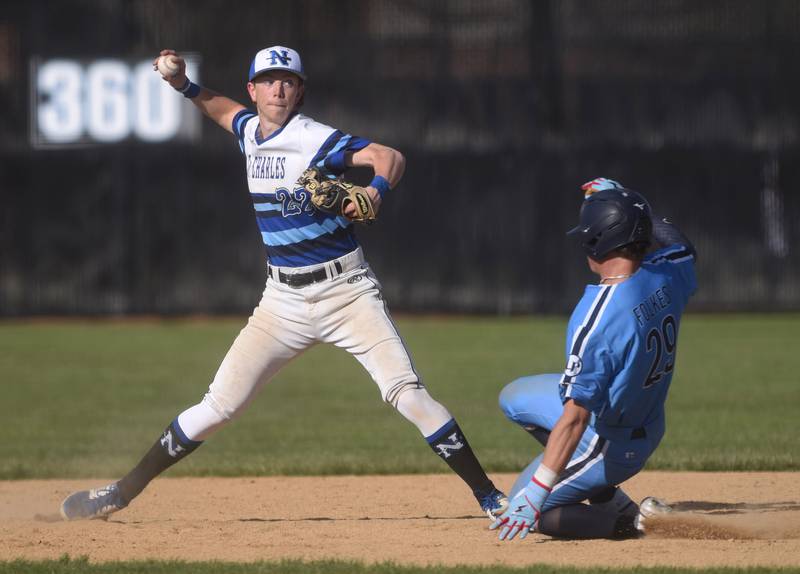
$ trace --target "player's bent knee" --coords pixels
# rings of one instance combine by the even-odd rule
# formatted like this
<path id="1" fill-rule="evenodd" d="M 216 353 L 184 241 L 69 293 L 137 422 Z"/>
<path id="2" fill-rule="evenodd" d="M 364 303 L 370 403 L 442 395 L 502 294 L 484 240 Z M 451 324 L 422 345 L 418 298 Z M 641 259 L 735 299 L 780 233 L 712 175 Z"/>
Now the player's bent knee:
<path id="1" fill-rule="evenodd" d="M 508 419 L 519 424 L 526 422 L 520 419 L 520 413 L 530 413 L 540 399 L 551 399 L 558 394 L 557 386 L 558 376 L 550 374 L 521 377 L 506 385 L 501 392 L 498 399 L 500 408 Z"/>
<path id="2" fill-rule="evenodd" d="M 383 396 L 384 401 L 397 408 L 399 401 L 403 394 L 410 391 L 422 389 L 424 388 L 421 382 L 417 379 L 410 381 L 402 381 L 393 385 L 386 390 Z"/>
<path id="3" fill-rule="evenodd" d="M 446 423 L 451 420 L 452 416 L 447 409 L 432 397 L 423 386 L 407 387 L 394 401 L 394 406 L 402 415 L 416 426 L 424 436 L 428 436 L 440 428 Z"/>
<path id="4" fill-rule="evenodd" d="M 530 402 L 530 400 L 526 392 L 526 386 L 523 384 L 527 377 L 523 377 L 515 380 L 505 386 L 500 393 L 498 400 L 500 408 L 507 418 L 515 422 L 519 422 L 517 418 L 518 413 L 522 412 Z"/>

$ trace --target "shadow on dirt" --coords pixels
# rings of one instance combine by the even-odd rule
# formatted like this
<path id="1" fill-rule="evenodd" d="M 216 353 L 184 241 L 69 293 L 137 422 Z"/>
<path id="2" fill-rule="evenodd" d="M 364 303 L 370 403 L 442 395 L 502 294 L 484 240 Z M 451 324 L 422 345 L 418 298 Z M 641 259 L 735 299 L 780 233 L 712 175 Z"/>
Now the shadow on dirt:
<path id="1" fill-rule="evenodd" d="M 752 503 L 733 503 L 702 501 L 682 501 L 680 502 L 669 503 L 673 510 L 680 512 L 700 512 L 711 515 L 740 514 L 759 512 L 783 512 L 800 511 L 800 502 L 780 502 L 760 503 L 756 504 Z"/>

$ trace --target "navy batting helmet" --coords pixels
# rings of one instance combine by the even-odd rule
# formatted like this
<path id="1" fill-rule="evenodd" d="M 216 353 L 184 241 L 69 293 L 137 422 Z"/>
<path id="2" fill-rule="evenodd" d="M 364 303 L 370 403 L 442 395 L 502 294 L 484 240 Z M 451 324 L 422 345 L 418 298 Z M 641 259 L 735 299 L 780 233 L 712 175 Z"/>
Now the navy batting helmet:
<path id="1" fill-rule="evenodd" d="M 627 245 L 637 243 L 650 244 L 652 229 L 651 211 L 647 200 L 637 192 L 621 186 L 596 192 L 585 199 L 580 209 L 579 225 L 569 231 L 567 235 L 577 235 L 580 239 L 582 248 L 587 255 L 597 260 L 602 259 L 611 252 Z"/>

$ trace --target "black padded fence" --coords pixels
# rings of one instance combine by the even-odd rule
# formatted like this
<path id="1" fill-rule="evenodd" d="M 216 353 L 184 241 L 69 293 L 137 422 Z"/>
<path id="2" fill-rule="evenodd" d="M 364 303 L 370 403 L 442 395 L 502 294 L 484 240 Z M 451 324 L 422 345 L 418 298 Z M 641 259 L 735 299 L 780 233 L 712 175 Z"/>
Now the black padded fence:
<path id="1" fill-rule="evenodd" d="M 612 177 L 646 194 L 658 212 L 671 217 L 697 243 L 700 289 L 693 306 L 705 310 L 800 310 L 800 199 L 795 188 L 800 176 L 800 86 L 795 63 L 800 41 L 800 3 L 792 1 L 504 1 L 318 0 L 255 3 L 227 2 L 223 15 L 217 2 L 8 2 L 0 16 L 0 215 L 0 315 L 247 312 L 257 301 L 265 279 L 264 256 L 248 199 L 242 157 L 232 136 L 203 119 L 199 138 L 147 144 L 132 137 L 112 144 L 84 141 L 76 145 L 39 145 L 33 139 L 31 81 L 35 63 L 59 58 L 142 60 L 167 46 L 199 55 L 202 83 L 245 103 L 244 77 L 253 53 L 268 44 L 286 44 L 301 51 L 309 77 L 304 112 L 325 123 L 400 149 L 407 158 L 407 174 L 385 202 L 378 224 L 358 232 L 394 310 L 498 313 L 565 312 L 591 278 L 580 251 L 564 236 L 580 208 L 579 184 L 598 176 Z"/>

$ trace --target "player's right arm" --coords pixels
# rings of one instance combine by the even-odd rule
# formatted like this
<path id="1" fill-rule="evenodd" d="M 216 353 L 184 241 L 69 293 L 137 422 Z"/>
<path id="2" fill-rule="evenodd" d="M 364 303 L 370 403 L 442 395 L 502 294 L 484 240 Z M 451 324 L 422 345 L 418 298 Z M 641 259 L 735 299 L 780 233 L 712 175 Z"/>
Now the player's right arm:
<path id="1" fill-rule="evenodd" d="M 653 226 L 652 235 L 654 247 L 658 249 L 675 244 L 679 244 L 685 246 L 696 261 L 697 257 L 696 249 L 690 240 L 666 217 L 659 217 L 654 215 L 652 219 Z"/>
<path id="2" fill-rule="evenodd" d="M 204 87 L 199 87 L 199 93 L 190 100 L 203 114 L 228 131 L 233 133 L 232 120 L 237 113 L 246 108 L 242 104 Z M 173 88 L 180 91 L 187 83 L 185 60 L 173 50 L 165 49 L 160 52 L 159 56 L 174 55 L 179 65 L 179 71 L 175 76 L 169 77 L 162 76 Z M 156 71 L 158 57 L 153 64 Z"/>

